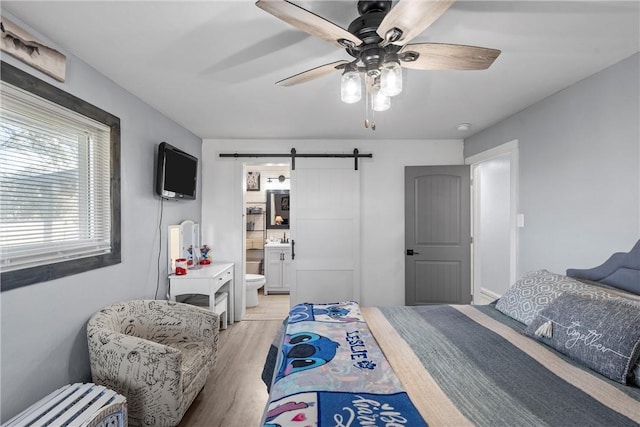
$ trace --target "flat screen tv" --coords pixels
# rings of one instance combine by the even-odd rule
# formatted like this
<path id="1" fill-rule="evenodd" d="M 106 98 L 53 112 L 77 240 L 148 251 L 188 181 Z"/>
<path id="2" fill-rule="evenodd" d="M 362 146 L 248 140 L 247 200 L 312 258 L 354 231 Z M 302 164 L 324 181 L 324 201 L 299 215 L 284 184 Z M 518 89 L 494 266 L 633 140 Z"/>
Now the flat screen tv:
<path id="1" fill-rule="evenodd" d="M 162 198 L 171 200 L 190 199 L 196 199 L 197 173 L 198 159 L 191 155 L 163 141 L 159 146 L 157 159 L 156 186 L 156 191 Z"/>

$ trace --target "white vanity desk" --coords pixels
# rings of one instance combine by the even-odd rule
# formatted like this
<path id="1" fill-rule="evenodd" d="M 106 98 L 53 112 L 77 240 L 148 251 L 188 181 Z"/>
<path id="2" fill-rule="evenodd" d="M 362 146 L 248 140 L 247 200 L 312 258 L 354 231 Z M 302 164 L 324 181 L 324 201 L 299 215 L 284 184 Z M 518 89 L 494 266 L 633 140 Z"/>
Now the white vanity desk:
<path id="1" fill-rule="evenodd" d="M 169 289 L 169 297 L 171 301 L 175 301 L 177 296 L 187 294 L 199 294 L 209 296 L 209 306 L 210 310 L 220 314 L 224 312 L 223 323 L 223 328 L 226 328 L 228 318 L 228 323 L 233 324 L 234 320 L 234 263 L 214 263 L 207 265 L 202 265 L 196 269 L 188 269 L 186 275 L 177 275 L 173 274 L 169 275 L 170 286 Z M 216 302 L 216 293 L 223 291 L 227 293 L 227 297 Z"/>

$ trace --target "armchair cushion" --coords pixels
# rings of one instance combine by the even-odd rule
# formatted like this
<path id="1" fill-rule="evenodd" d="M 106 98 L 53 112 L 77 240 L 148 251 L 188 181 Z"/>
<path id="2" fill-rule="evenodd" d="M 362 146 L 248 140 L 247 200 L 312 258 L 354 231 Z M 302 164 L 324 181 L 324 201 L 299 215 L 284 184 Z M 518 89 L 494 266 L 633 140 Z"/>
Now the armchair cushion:
<path id="1" fill-rule="evenodd" d="M 191 305 L 158 300 L 134 300 L 111 305 L 94 314 L 86 325 L 93 382 L 113 389 L 127 398 L 129 425 L 158 426 L 174 426 L 178 424 L 186 411 L 204 385 L 208 374 L 215 364 L 219 323 L 217 314 Z"/>

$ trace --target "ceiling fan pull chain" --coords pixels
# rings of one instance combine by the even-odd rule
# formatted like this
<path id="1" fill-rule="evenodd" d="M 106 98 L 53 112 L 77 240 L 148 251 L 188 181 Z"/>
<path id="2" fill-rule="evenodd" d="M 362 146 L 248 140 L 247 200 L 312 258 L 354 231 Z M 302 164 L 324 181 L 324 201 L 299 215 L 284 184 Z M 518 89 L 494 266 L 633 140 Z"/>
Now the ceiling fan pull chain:
<path id="1" fill-rule="evenodd" d="M 372 109 L 372 114 L 371 127 L 372 131 L 374 131 L 376 130 L 375 115 L 375 110 Z"/>
<path id="2" fill-rule="evenodd" d="M 368 88 L 366 84 L 366 78 L 365 81 L 365 119 L 364 124 L 365 128 L 369 128 L 369 93 Z"/>

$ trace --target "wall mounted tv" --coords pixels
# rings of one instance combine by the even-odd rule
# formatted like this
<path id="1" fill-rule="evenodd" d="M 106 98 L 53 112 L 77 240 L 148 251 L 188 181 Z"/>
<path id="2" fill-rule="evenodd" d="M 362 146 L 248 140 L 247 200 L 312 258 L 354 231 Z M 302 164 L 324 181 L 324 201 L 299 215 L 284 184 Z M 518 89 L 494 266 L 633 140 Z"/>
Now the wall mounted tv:
<path id="1" fill-rule="evenodd" d="M 198 159 L 191 155 L 165 142 L 161 142 L 158 149 L 156 179 L 156 191 L 162 198 L 171 200 L 190 199 L 196 199 L 197 173 Z"/>

